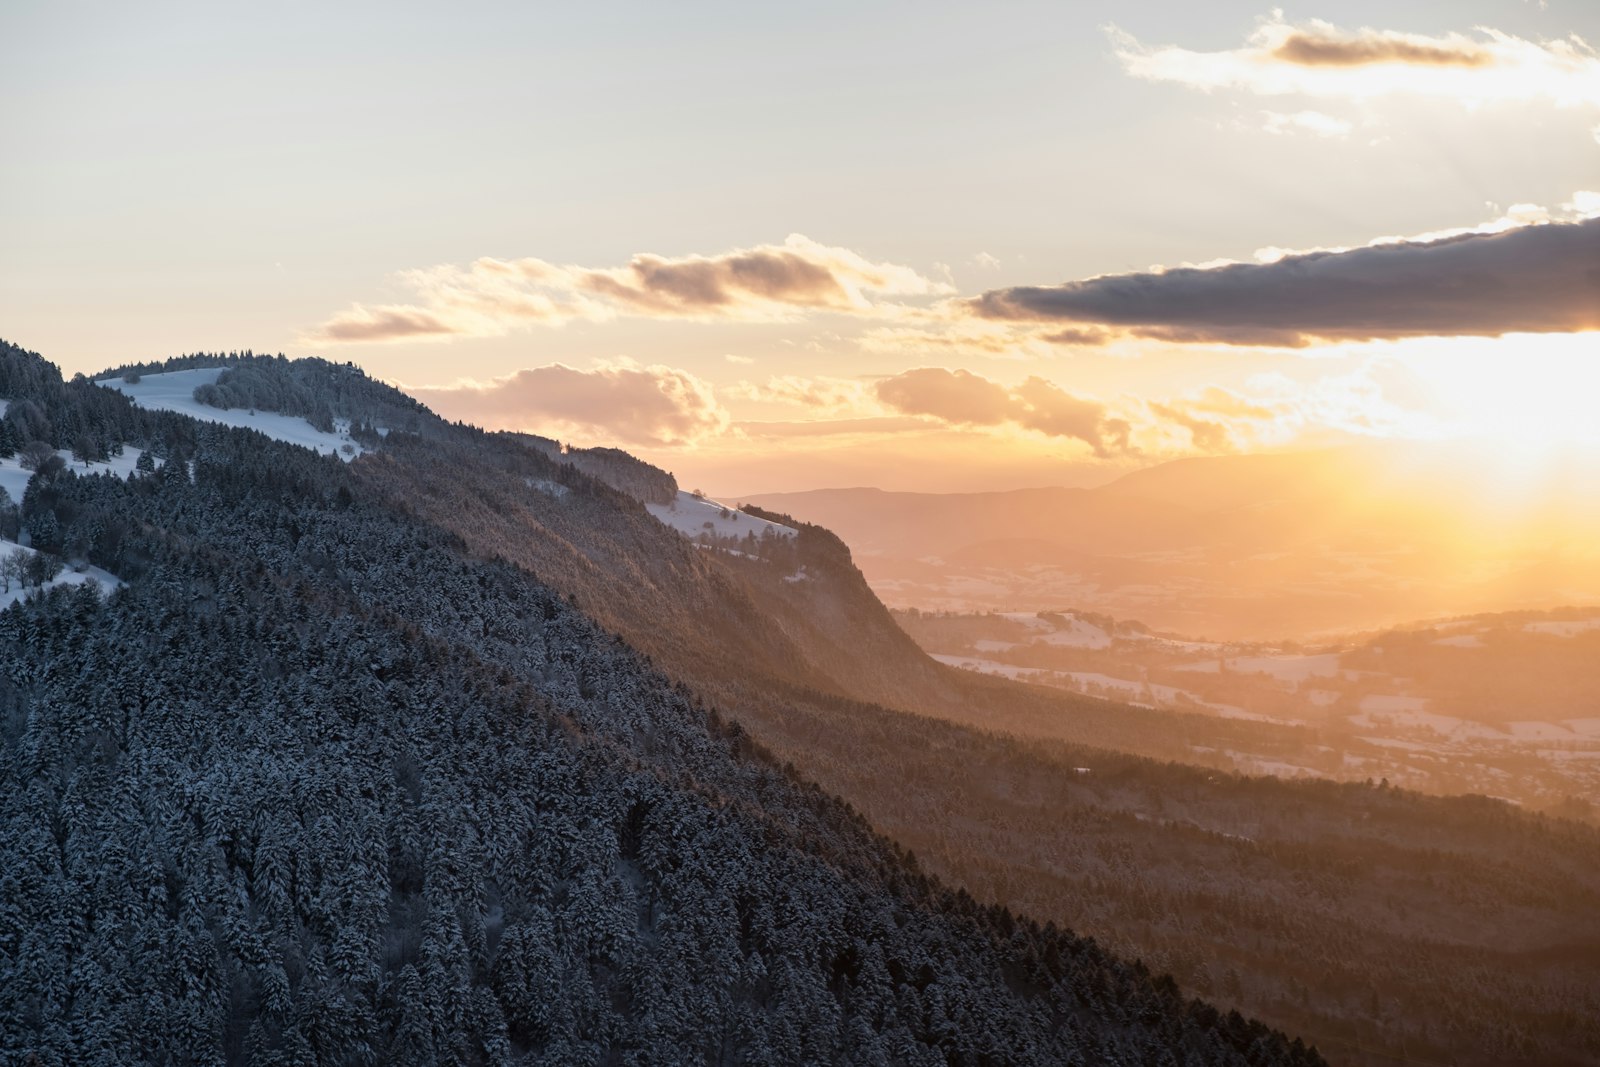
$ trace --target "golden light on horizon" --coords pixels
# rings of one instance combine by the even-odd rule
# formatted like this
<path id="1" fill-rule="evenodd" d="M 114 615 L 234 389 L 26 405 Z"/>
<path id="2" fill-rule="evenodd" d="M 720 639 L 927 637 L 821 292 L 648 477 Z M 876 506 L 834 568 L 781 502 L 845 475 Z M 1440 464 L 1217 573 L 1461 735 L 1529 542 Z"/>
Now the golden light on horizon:
<path id="1" fill-rule="evenodd" d="M 1508 455 L 1529 463 L 1577 448 L 1600 445 L 1600 423 L 1595 407 L 1600 388 L 1600 333 L 1586 333 L 1419 340 L 1408 345 L 1402 360 L 1426 391 L 1426 401 L 1447 436 L 1462 436 L 1498 444 Z"/>

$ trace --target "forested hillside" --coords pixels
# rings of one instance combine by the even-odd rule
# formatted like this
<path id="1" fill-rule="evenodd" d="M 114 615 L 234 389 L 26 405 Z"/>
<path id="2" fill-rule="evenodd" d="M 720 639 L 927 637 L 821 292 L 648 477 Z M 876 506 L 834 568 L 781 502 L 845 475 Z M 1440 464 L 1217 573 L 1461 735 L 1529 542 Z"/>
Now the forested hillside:
<path id="1" fill-rule="evenodd" d="M 527 569 L 487 557 L 401 503 L 385 499 L 351 466 L 250 433 L 142 411 L 86 382 L 60 383 L 33 355 L 0 350 L 0 382 L 46 443 L 67 427 L 162 452 L 162 467 L 124 479 L 51 467 L 34 476 L 21 511 L 25 526 L 51 515 L 68 543 L 129 583 L 106 599 L 91 586 L 36 595 L 0 616 L 0 1050 L 15 1064 L 162 1063 L 1319 1063 L 1316 1053 L 1261 1026 L 1182 998 L 1174 985 L 1083 940 L 940 886 L 846 806 L 771 761 L 757 745 Z M 613 491 L 568 468 L 556 472 L 599 500 Z"/>
<path id="2" fill-rule="evenodd" d="M 494 997 L 495 923 L 534 922 L 566 953 L 568 875 L 558 872 L 533 896 L 491 867 L 538 837 L 546 801 L 517 800 L 525 778 L 507 747 L 625 764 L 706 818 L 739 818 L 733 841 L 759 827 L 758 859 L 796 847 L 875 902 L 882 891 L 923 923 L 902 948 L 962 914 L 977 947 L 926 960 L 935 975 L 993 967 L 982 945 L 1049 921 L 1174 977 L 1178 989 L 1303 1036 L 1339 1063 L 1600 1063 L 1600 838 L 1589 828 L 1526 816 L 1486 799 L 1429 800 L 1399 790 L 1240 778 L 1223 770 L 1235 739 L 1305 745 L 1290 728 L 1139 709 L 947 669 L 923 656 L 869 591 L 839 538 L 806 523 L 752 555 L 697 544 L 652 518 L 640 501 L 668 477 L 607 457 L 625 481 L 591 476 L 546 442 L 445 424 L 386 387 L 337 364 L 238 359 L 277 389 L 339 375 L 340 419 L 390 409 L 413 417 L 347 466 L 253 436 L 141 410 L 85 382 L 46 388 L 65 423 L 77 398 L 97 406 L 108 438 L 152 444 L 168 464 L 130 483 L 52 472 L 23 508 L 86 532 L 89 554 L 131 585 L 95 611 L 113 617 L 162 589 L 173 635 L 147 646 L 123 638 L 90 678 L 168 677 L 167 642 L 192 656 L 161 692 L 185 693 L 200 719 L 267 697 L 266 735 L 224 744 L 231 770 L 245 748 L 298 777 L 341 776 L 353 750 L 383 783 L 367 798 L 354 779 L 294 802 L 297 843 L 341 821 L 326 804 L 359 806 L 367 828 L 418 825 L 410 813 L 430 797 L 475 808 L 428 839 L 452 870 L 487 871 L 475 892 L 485 936 L 488 988 Z M 1098 1008 L 1068 1010 L 1001 962 L 998 986 L 960 982 L 1030 1035 L 991 1053 L 1010 1063 L 1031 1047 L 1050 1060 L 1064 1017 L 1095 1033 Z M 638 912 L 627 966 L 588 964 L 595 1003 L 569 1046 L 602 1063 L 613 1035 L 637 1002 L 612 995 L 620 976 L 654 969 L 665 903 Z M 633 800 L 563 809 L 580 836 L 612 834 L 587 877 L 623 885 L 628 908 L 660 892 L 634 856 Z M 220 750 L 177 726 L 159 746 L 183 756 L 131 762 L 122 743 L 96 742 L 116 775 L 156 766 L 182 797 Z M 394 949 L 428 883 L 384 890 L 375 990 L 424 959 Z M 17 702 L 6 736 L 24 738 L 43 694 L 84 691 L 69 654 L 58 671 L 37 657 L 10 683 Z M 706 956 L 686 968 L 698 997 L 770 1024 L 774 948 L 756 985 L 718 985 Z M 821 1041 L 850 1047 L 852 993 L 823 958 L 785 969 L 831 990 Z M 365 626 L 362 651 L 311 672 L 279 647 L 315 657 L 334 620 Z M 511 710 L 458 737 L 466 707 L 455 693 L 491 679 Z M 956 1062 L 978 1062 L 977 1046 L 948 1047 L 896 1010 L 863 1025 L 876 1034 L 898 1025 Z M 814 780 L 918 857 L 914 866 L 846 809 L 797 783 Z M 506 1015 L 514 1054 L 552 1048 L 544 1031 L 518 1030 Z M 296 918 L 297 961 L 333 926 Z M 455 672 L 437 696 L 419 665 L 441 654 Z M 17 609 L 29 618 L 72 614 L 60 596 Z M 523 735 L 521 693 L 554 725 Z M 739 929 L 739 953 L 750 954 L 739 903 L 711 906 Z M 243 654 L 205 636 L 238 631 L 253 619 Z M 1143 1062 L 1142 1037 L 1117 1029 L 1124 1059 Z M 210 833 L 191 815 L 170 817 L 164 833 Z M 882 947 L 897 999 L 907 964 Z M 248 915 L 257 916 L 252 869 L 240 868 Z M 65 831 L 56 807 L 45 806 L 59 858 Z M 333 678 L 339 695 L 303 689 L 306 676 Z M 252 681 L 236 694 L 204 680 L 235 675 Z M 250 810 L 256 823 L 288 801 L 275 795 Z M 293 878 L 319 878 L 343 861 L 320 860 Z M 971 1013 L 960 1040 L 977 1040 L 987 1024 Z M 497 822 L 505 810 L 535 812 L 533 823 Z M 12 353 L 27 382 L 44 366 Z M 917 870 L 972 893 L 951 897 Z M 325 752 L 315 740 L 331 730 L 344 748 Z M 673 855 L 695 855 L 705 837 L 693 836 Z M 287 1048 L 281 1022 L 267 1046 Z"/>

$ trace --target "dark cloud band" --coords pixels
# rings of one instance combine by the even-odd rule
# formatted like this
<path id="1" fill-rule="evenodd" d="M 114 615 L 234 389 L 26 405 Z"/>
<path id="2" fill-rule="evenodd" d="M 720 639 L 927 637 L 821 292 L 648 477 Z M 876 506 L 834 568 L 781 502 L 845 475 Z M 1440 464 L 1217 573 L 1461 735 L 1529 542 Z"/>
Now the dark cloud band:
<path id="1" fill-rule="evenodd" d="M 1022 287 L 990 291 L 968 305 L 977 316 L 994 319 L 1107 325 L 1168 340 L 1252 344 L 1307 344 L 1311 339 L 1362 340 L 1428 336 L 1495 336 L 1517 332 L 1540 333 L 1600 329 L 1600 217 L 1579 222 L 1526 226 L 1495 233 L 1473 233 L 1429 241 L 1375 245 L 1346 251 L 1293 254 L 1269 264 L 1240 264 L 1096 278 L 1053 287 Z"/>

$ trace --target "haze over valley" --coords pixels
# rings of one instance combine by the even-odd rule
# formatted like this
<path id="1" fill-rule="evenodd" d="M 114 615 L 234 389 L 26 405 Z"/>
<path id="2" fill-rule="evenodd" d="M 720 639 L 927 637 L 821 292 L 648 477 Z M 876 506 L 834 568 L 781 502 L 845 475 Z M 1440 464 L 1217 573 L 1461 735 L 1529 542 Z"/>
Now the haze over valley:
<path id="1" fill-rule="evenodd" d="M 1227 640 L 1307 639 L 1449 615 L 1600 603 L 1600 457 L 1577 450 L 1552 469 L 1508 468 L 1491 453 L 1459 445 L 1368 445 L 1331 450 L 1173 460 L 1092 488 L 1048 488 L 990 493 L 919 494 L 850 489 L 737 497 L 826 525 L 848 540 L 874 589 L 892 607 L 950 611 L 1083 609 L 1139 620 L 1157 628 Z"/>

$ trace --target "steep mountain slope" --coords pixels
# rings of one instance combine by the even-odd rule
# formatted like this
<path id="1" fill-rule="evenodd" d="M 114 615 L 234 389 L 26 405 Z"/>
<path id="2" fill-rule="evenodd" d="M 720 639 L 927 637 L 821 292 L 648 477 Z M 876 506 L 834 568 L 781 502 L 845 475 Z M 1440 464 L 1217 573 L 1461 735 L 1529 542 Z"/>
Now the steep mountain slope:
<path id="1" fill-rule="evenodd" d="M 346 464 L 250 432 L 137 409 L 111 391 L 52 378 L 31 355 L 6 347 L 0 360 L 8 400 L 38 408 L 31 430 L 51 435 L 60 424 L 163 451 L 165 465 L 127 480 L 45 468 L 30 482 L 21 517 L 32 528 L 51 516 L 69 543 L 129 583 L 105 600 L 90 585 L 40 594 L 0 615 L 0 1039 L 8 1062 L 777 1063 L 1318 1063 L 1316 1054 L 1260 1026 L 1180 998 L 1175 987 L 1080 940 L 940 888 L 843 804 L 794 778 L 526 569 L 476 555 L 459 537 L 380 495 L 357 472 L 378 456 Z M 613 491 L 567 468 L 554 472 L 601 501 Z M 474 434 L 423 427 L 458 442 L 451 459 L 470 461 Z M 390 429 L 395 455 L 423 443 Z"/>
<path id="2" fill-rule="evenodd" d="M 939 875 L 966 886 L 984 902 L 1021 907 L 1174 973 L 1183 987 L 1311 1037 L 1343 1062 L 1600 1063 L 1600 960 L 1582 946 L 1600 944 L 1600 839 L 1591 831 L 1468 800 L 1427 801 L 1401 791 L 1251 780 L 1167 764 L 1172 760 L 1230 765 L 1227 749 L 1241 740 L 1303 748 L 1309 738 L 1280 728 L 1129 708 L 945 669 L 921 656 L 872 595 L 837 537 L 809 525 L 754 557 L 697 545 L 652 519 L 640 502 L 587 475 L 538 442 L 447 425 L 424 414 L 349 466 L 340 483 L 355 504 L 460 537 L 452 551 L 535 581 L 641 650 L 646 663 L 829 791 L 841 795 Z M 287 383 L 334 382 L 351 406 L 328 414 L 388 427 L 371 412 L 407 398 L 329 364 L 253 361 Z M 438 629 L 451 642 L 501 641 L 511 677 L 519 675 L 520 631 L 492 612 L 452 617 Z M 355 582 L 347 562 L 370 558 L 324 538 L 308 558 L 323 581 Z M 167 434 L 165 417 L 119 409 L 135 433 Z M 172 454 L 193 456 L 194 439 L 171 433 Z M 417 598 L 445 588 L 417 575 Z M 1108 747 L 1155 757 L 1159 762 L 1111 754 Z M 627 741 L 649 745 L 653 724 Z"/>

